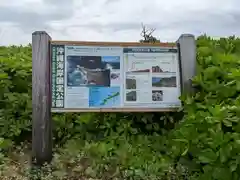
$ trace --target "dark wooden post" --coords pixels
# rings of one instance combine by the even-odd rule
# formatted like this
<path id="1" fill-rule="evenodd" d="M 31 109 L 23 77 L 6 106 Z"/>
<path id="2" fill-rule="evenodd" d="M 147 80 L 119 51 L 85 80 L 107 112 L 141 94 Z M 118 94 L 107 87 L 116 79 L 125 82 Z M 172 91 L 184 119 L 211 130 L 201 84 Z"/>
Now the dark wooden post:
<path id="1" fill-rule="evenodd" d="M 50 82 L 51 82 L 50 78 L 51 74 L 50 67 L 51 69 L 50 62 L 50 42 L 51 38 L 46 32 L 42 31 L 37 31 L 32 34 L 32 106 L 33 110 L 32 115 L 32 157 L 37 165 L 41 165 L 46 162 L 50 162 L 52 158 L 52 132 L 51 111 L 51 86 Z"/>
<path id="2" fill-rule="evenodd" d="M 190 93 L 194 92 L 194 88 L 192 87 L 192 83 L 191 79 L 196 75 L 196 67 L 197 63 L 196 58 L 196 44 L 194 35 L 190 34 L 182 34 L 179 38 L 177 42 L 180 48 L 181 71 L 182 83 L 182 89 L 183 93 Z"/>

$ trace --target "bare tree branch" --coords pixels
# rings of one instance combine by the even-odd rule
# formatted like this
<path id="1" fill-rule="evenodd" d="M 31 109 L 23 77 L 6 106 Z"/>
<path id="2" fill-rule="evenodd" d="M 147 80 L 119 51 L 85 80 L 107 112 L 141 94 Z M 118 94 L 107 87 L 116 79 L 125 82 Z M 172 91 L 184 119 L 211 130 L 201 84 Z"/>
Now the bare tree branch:
<path id="1" fill-rule="evenodd" d="M 156 30 L 155 28 L 147 29 L 145 25 L 142 23 L 141 22 L 142 30 L 142 31 L 140 35 L 143 37 L 143 40 L 140 40 L 140 42 L 144 42 L 151 43 L 159 42 L 159 40 L 152 35 L 155 30 Z"/>

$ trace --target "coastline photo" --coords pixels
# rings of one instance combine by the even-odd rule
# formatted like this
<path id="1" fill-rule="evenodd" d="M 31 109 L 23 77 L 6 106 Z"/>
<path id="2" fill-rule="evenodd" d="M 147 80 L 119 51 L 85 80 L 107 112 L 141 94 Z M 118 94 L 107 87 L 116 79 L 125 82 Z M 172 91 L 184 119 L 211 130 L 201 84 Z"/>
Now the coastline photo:
<path id="1" fill-rule="evenodd" d="M 137 101 L 137 95 L 136 91 L 129 91 L 131 92 L 127 92 L 126 95 L 126 101 Z"/>
<path id="2" fill-rule="evenodd" d="M 176 76 L 171 76 L 173 77 L 152 77 L 152 87 L 177 87 Z"/>
<path id="3" fill-rule="evenodd" d="M 105 69 L 115 70 L 119 70 L 120 68 L 120 57 L 118 56 L 103 56 L 102 59 L 102 63 Z"/>
<path id="4" fill-rule="evenodd" d="M 104 64 L 103 62 L 102 64 L 102 60 L 101 56 L 68 56 L 67 59 L 67 85 L 70 86 L 103 86 L 107 87 L 110 86 L 110 69 L 105 69 Z"/>

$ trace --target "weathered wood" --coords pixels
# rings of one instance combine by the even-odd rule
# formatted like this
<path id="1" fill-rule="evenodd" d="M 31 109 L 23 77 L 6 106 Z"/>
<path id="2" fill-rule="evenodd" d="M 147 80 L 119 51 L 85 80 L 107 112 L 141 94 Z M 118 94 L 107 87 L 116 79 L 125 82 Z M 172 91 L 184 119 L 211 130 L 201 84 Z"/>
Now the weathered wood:
<path id="1" fill-rule="evenodd" d="M 180 50 L 180 67 L 182 90 L 183 93 L 192 93 L 194 90 L 193 86 L 192 88 L 192 83 L 191 79 L 196 75 L 196 67 L 197 63 L 196 58 L 196 44 L 194 35 L 188 34 L 182 34 L 179 38 L 177 42 L 179 46 Z"/>
<path id="2" fill-rule="evenodd" d="M 32 157 L 37 165 L 41 165 L 45 162 L 51 161 L 52 157 L 52 133 L 51 110 L 51 94 L 50 61 L 50 44 L 51 38 L 46 32 L 42 31 L 37 31 L 32 34 L 32 106 L 33 110 L 32 115 Z"/>
<path id="3" fill-rule="evenodd" d="M 175 47 L 178 45 L 175 43 L 163 43 L 159 42 L 153 43 L 149 43 L 131 42 L 102 42 L 84 41 L 59 41 L 55 40 L 50 42 L 52 43 L 50 44 L 57 45 L 74 45 L 91 46 L 113 46 L 130 47 L 128 46 L 145 47 Z"/>
<path id="4" fill-rule="evenodd" d="M 179 110 L 179 108 L 80 108 L 82 109 L 76 108 L 52 108 L 52 112 L 84 112 L 175 112 Z"/>

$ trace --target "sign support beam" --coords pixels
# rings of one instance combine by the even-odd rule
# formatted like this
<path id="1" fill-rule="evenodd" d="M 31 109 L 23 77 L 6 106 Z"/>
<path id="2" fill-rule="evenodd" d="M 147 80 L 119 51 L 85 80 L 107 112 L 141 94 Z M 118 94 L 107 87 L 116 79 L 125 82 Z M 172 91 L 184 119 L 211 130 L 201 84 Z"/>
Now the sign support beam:
<path id="1" fill-rule="evenodd" d="M 41 165 L 46 162 L 50 162 L 52 158 L 52 132 L 51 109 L 51 72 L 50 49 L 50 44 L 51 38 L 46 32 L 42 31 L 37 31 L 32 34 L 32 108 L 33 106 L 32 113 L 32 159 L 36 165 Z"/>
<path id="2" fill-rule="evenodd" d="M 182 92 L 185 93 L 192 93 L 194 89 L 193 89 L 191 80 L 196 74 L 196 64 L 197 66 L 196 57 L 196 44 L 194 35 L 190 34 L 182 34 L 177 41 L 178 45 L 179 45 L 180 55 L 180 63 L 181 69 L 180 67 L 181 72 L 180 72 L 182 80 Z"/>

